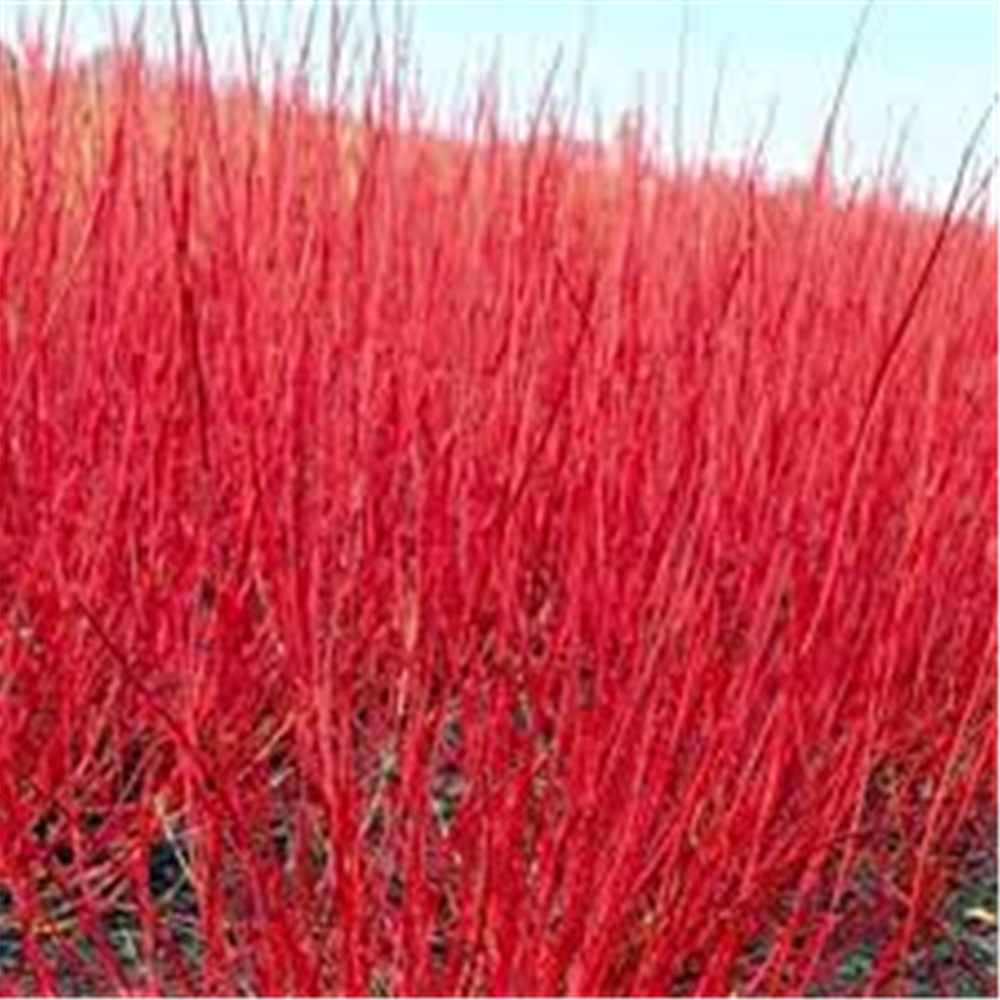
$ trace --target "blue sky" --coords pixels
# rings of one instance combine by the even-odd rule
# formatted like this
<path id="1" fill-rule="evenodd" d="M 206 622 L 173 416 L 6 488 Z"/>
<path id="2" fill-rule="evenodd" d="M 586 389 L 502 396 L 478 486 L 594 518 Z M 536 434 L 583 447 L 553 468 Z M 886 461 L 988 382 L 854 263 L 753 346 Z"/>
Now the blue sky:
<path id="1" fill-rule="evenodd" d="M 606 130 L 620 113 L 641 103 L 669 139 L 671 134 L 681 34 L 686 38 L 682 126 L 687 150 L 704 149 L 712 96 L 721 65 L 725 64 L 717 149 L 721 157 L 735 160 L 762 130 L 772 108 L 775 117 L 767 145 L 767 162 L 776 174 L 807 169 L 862 5 L 858 2 L 778 2 L 774 0 L 643 2 L 632 0 L 410 0 L 400 5 L 413 20 L 413 53 L 430 106 L 441 122 L 453 117 L 460 96 L 498 53 L 506 115 L 511 122 L 523 120 L 558 49 L 564 50 L 556 97 L 567 105 L 580 53 L 584 53 L 580 123 L 585 136 L 598 115 Z M 906 161 L 912 194 L 941 193 L 954 171 L 963 143 L 996 91 L 996 8 L 991 2 L 881 0 L 872 8 L 845 110 L 840 162 L 843 173 L 859 175 L 871 170 L 886 144 L 908 121 L 910 136 Z M 69 5 L 71 28 L 77 49 L 86 53 L 108 43 L 111 10 L 126 25 L 144 5 L 135 0 Z M 255 25 L 266 24 L 269 39 L 289 57 L 307 22 L 309 3 L 248 0 Z M 232 0 L 201 0 L 209 38 L 221 65 L 234 58 L 239 16 Z M 54 14 L 56 4 L 7 0 L 0 9 L 0 35 L 9 42 L 17 39 L 19 20 Z M 168 4 L 145 4 L 149 47 L 167 38 Z M 356 44 L 363 45 L 371 26 L 371 5 L 366 2 L 351 6 Z M 378 5 L 383 22 L 392 22 L 392 3 Z"/>

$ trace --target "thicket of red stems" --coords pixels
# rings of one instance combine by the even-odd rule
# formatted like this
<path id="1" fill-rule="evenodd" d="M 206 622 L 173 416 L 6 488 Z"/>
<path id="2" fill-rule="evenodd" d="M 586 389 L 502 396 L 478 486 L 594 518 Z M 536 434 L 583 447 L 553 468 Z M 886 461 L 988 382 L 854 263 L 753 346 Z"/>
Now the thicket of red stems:
<path id="1" fill-rule="evenodd" d="M 195 53 L 165 74 L 121 53 L 95 72 L 8 60 L 3 77 L 0 590 L 0 873 L 11 954 L 2 974 L 5 992 L 68 988 L 319 993 L 795 993 L 824 986 L 858 940 L 875 949 L 864 989 L 899 989 L 910 955 L 933 936 L 965 844 L 987 835 L 996 805 L 996 228 L 984 208 L 918 213 L 888 181 L 867 191 L 832 189 L 821 170 L 812 184 L 769 186 L 752 158 L 737 172 L 654 168 L 639 128 L 606 145 L 581 146 L 545 108 L 523 142 L 504 140 L 485 97 L 460 143 L 424 133 L 392 68 L 373 74 L 361 112 L 309 104 L 298 90 L 209 85 Z M 171 870 L 181 904 L 157 888 L 157 854 Z"/>

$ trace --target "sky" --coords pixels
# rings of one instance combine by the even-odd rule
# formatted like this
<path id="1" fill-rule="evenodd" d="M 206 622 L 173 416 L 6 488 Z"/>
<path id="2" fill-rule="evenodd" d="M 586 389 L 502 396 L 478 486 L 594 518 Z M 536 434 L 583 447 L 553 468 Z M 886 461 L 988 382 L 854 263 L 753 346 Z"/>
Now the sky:
<path id="1" fill-rule="evenodd" d="M 618 116 L 639 107 L 671 148 L 679 127 L 684 155 L 697 155 L 706 149 L 713 96 L 721 79 L 720 113 L 713 147 L 719 160 L 737 161 L 766 131 L 765 157 L 770 172 L 781 175 L 808 171 L 863 4 L 860 0 L 828 2 L 761 0 L 658 0 L 410 0 L 367 2 L 339 4 L 349 11 L 353 44 L 360 52 L 371 37 L 374 10 L 384 27 L 401 11 L 412 31 L 409 54 L 433 117 L 441 124 L 455 119 L 487 67 L 498 64 L 502 112 L 513 125 L 525 121 L 560 50 L 553 94 L 556 104 L 568 110 L 579 79 L 578 130 L 588 139 L 598 126 L 609 135 Z M 877 0 L 870 10 L 844 110 L 837 165 L 842 177 L 867 177 L 906 129 L 905 167 L 912 196 L 942 198 L 969 136 L 996 93 L 996 5 L 991 2 Z M 76 50 L 85 55 L 109 44 L 113 14 L 125 27 L 144 8 L 146 46 L 153 51 L 169 42 L 169 4 L 119 0 L 69 5 L 69 25 Z M 289 0 L 247 0 L 254 30 L 263 27 L 274 51 L 290 62 L 305 29 L 311 4 Z M 213 58 L 221 68 L 237 65 L 239 18 L 235 0 L 200 0 Z M 0 37 L 14 45 L 22 23 L 55 15 L 59 4 L 8 0 L 0 7 Z M 983 157 L 995 157 L 995 123 Z M 321 21 L 332 7 L 320 4 Z"/>

